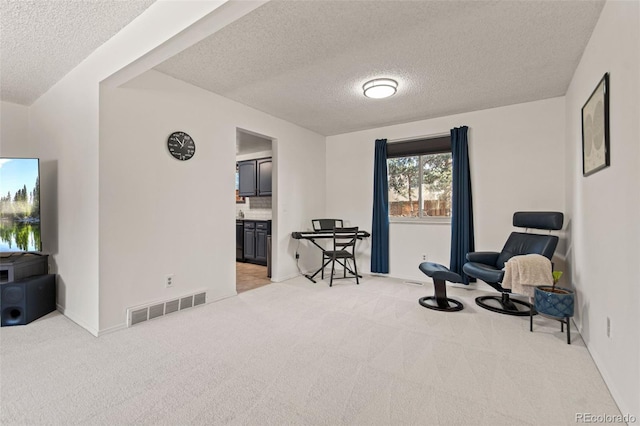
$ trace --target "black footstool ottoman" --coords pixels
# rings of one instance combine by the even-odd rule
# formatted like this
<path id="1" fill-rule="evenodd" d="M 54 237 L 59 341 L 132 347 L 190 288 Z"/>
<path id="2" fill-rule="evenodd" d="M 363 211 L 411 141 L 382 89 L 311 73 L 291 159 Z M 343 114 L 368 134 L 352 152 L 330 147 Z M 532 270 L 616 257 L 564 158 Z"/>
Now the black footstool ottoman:
<path id="1" fill-rule="evenodd" d="M 419 265 L 419 269 L 433 280 L 435 291 L 435 296 L 424 297 L 419 299 L 419 304 L 424 307 L 435 310 L 444 311 L 459 311 L 464 308 L 463 304 L 455 299 L 447 298 L 446 287 L 445 281 L 457 283 L 463 283 L 462 277 L 458 274 L 449 270 L 448 268 L 440 264 L 429 262 L 424 262 Z"/>

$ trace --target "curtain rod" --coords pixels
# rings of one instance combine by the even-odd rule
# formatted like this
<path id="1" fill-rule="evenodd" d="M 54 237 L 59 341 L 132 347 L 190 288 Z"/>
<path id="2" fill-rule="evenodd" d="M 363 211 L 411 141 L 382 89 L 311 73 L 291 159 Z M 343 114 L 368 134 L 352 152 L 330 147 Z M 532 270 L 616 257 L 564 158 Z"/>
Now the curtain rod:
<path id="1" fill-rule="evenodd" d="M 432 134 L 420 136 L 416 136 L 408 138 L 398 139 L 388 140 L 387 143 L 394 143 L 411 141 L 415 140 L 428 139 L 441 137 L 446 136 L 450 136 L 450 132 L 443 132 L 445 133 Z"/>

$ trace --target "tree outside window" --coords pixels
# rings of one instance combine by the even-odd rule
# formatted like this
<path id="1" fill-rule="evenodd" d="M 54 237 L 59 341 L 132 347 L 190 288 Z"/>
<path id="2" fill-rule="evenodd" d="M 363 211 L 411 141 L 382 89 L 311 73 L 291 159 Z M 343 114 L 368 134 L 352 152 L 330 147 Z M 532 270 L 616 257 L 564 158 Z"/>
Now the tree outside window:
<path id="1" fill-rule="evenodd" d="M 387 159 L 388 173 L 389 199 L 389 217 L 409 217 L 416 218 L 439 217 L 451 217 L 452 175 L 452 157 L 450 152 L 446 153 L 410 156 Z"/>

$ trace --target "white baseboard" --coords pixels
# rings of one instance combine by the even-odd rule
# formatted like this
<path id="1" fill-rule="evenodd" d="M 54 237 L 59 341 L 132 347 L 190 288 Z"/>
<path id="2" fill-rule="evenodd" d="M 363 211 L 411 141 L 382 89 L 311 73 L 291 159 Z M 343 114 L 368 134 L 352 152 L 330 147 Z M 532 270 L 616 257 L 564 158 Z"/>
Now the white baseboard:
<path id="1" fill-rule="evenodd" d="M 304 276 L 304 274 L 299 273 L 295 273 L 287 276 L 281 277 L 271 277 L 271 281 L 274 282 L 278 283 L 301 276 Z"/>
<path id="2" fill-rule="evenodd" d="M 91 327 L 78 318 L 78 315 L 58 304 L 56 304 L 58 311 L 68 318 L 73 322 L 93 335 L 93 336 L 98 337 L 99 331 Z"/>
<path id="3" fill-rule="evenodd" d="M 115 325 L 101 330 L 97 333 L 97 337 L 103 336 L 117 331 L 123 330 L 128 328 L 126 322 L 121 324 Z M 235 291 L 231 294 L 222 296 L 218 298 L 211 300 L 207 300 L 204 305 L 205 305 L 226 299 L 232 297 L 237 296 L 237 292 Z M 159 303 L 158 301 L 153 303 Z"/>
<path id="4" fill-rule="evenodd" d="M 98 333 L 98 337 L 100 337 L 117 331 L 122 330 L 127 328 L 126 323 L 117 325 L 104 329 L 100 330 Z"/>
<path id="5" fill-rule="evenodd" d="M 220 301 L 226 299 L 233 297 L 238 295 L 237 291 L 233 291 L 231 294 L 222 296 L 218 298 L 212 300 L 208 300 L 205 304 L 206 305 Z"/>
<path id="6" fill-rule="evenodd" d="M 632 415 L 637 418 L 640 417 L 640 413 L 633 413 L 629 406 L 626 405 L 622 394 L 616 387 L 609 371 L 605 368 L 605 364 L 598 353 L 592 350 L 582 335 L 582 328 L 572 319 L 575 329 L 579 332 L 584 343 L 600 374 L 619 409 L 622 415 Z"/>
<path id="7" fill-rule="evenodd" d="M 629 407 L 624 404 L 624 400 L 621 393 L 616 388 L 610 374 L 609 373 L 606 368 L 603 367 L 604 365 L 598 354 L 590 350 L 589 346 L 585 342 L 585 345 L 595 363 L 597 368 L 601 375 L 610 392 L 620 411 L 623 415 L 627 414 L 631 414 L 637 417 L 640 416 L 640 413 L 632 413 Z"/>

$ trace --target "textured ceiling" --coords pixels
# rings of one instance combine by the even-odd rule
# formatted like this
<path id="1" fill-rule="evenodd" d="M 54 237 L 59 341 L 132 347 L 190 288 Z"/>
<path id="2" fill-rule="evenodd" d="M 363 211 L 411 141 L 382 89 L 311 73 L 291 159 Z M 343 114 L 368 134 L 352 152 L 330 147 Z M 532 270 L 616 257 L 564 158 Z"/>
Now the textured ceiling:
<path id="1" fill-rule="evenodd" d="M 272 1 L 155 68 L 159 71 L 325 135 L 330 135 L 386 125 L 537 100 L 564 95 L 605 1 Z M 376 77 L 391 77 L 399 82 L 398 94 L 383 100 L 372 100 L 361 95 L 363 82 Z"/>
<path id="2" fill-rule="evenodd" d="M 0 0 L 0 100 L 29 105 L 87 57 L 93 51 L 109 39 L 152 4 L 156 0 L 34 0 Z"/>
<path id="3" fill-rule="evenodd" d="M 157 67 L 162 72 L 325 135 L 329 135 L 564 95 L 603 6 L 605 0 L 532 1 L 287 1 L 273 0 Z M 97 48 L 144 11 L 155 0 L 0 0 L 0 99 L 28 106 Z M 385 100 L 373 100 L 361 96 L 361 85 L 374 77 L 392 77 L 400 83 L 398 94 Z"/>

